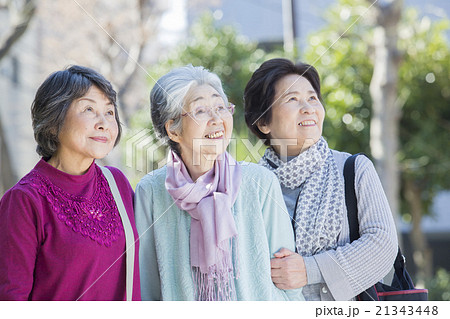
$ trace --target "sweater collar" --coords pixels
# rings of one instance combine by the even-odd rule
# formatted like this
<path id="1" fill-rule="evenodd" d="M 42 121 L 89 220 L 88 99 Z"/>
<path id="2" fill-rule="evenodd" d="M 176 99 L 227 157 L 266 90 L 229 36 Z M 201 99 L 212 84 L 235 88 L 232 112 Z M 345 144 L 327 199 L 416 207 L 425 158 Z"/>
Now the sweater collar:
<path id="1" fill-rule="evenodd" d="M 78 188 L 84 188 L 85 185 L 95 180 L 96 174 L 96 168 L 97 166 L 94 160 L 91 165 L 85 174 L 81 175 L 72 175 L 59 170 L 48 163 L 42 158 L 36 165 L 33 169 L 45 176 L 54 184 L 62 189 L 71 190 L 70 193 L 78 193 Z"/>

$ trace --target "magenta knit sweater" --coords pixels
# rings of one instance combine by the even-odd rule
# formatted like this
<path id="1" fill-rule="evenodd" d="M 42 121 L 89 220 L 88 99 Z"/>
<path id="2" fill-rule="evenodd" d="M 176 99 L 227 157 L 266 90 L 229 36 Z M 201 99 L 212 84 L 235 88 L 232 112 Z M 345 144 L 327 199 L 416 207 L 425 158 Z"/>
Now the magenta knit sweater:
<path id="1" fill-rule="evenodd" d="M 94 162 L 85 174 L 80 176 L 70 175 L 56 169 L 41 159 L 31 172 L 23 178 L 3 196 L 0 202 L 0 300 L 126 300 L 125 285 L 125 238 L 120 216 L 106 180 L 98 166 Z M 133 210 L 133 191 L 125 176 L 118 169 L 110 168 L 116 181 L 137 239 Z M 135 259 L 133 300 L 140 300 L 138 258 L 137 253 Z M 136 241 L 136 251 L 140 250 Z"/>

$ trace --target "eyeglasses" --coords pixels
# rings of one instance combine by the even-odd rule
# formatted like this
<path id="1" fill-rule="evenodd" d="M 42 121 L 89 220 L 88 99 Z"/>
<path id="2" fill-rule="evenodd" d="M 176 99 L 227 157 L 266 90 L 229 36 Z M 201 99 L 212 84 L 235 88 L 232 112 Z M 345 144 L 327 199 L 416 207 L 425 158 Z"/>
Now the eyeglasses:
<path id="1" fill-rule="evenodd" d="M 230 117 L 234 114 L 235 105 L 229 102 L 228 107 L 221 105 L 217 105 L 213 107 L 201 106 L 197 107 L 193 110 L 180 115 L 185 116 L 190 115 L 194 120 L 201 121 L 206 121 L 213 117 L 213 114 L 223 119 Z"/>

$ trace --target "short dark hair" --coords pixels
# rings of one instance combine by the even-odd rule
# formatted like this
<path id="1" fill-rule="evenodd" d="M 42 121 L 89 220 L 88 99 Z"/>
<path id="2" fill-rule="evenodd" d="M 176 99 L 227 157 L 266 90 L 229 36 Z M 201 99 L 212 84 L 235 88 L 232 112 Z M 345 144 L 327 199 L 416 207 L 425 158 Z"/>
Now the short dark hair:
<path id="1" fill-rule="evenodd" d="M 291 74 L 297 74 L 304 77 L 310 82 L 316 93 L 320 101 L 323 103 L 320 88 L 320 78 L 318 72 L 313 66 L 300 62 L 296 64 L 287 59 L 281 58 L 275 58 L 264 62 L 254 73 L 245 88 L 244 95 L 245 119 L 247 125 L 254 134 L 261 139 L 265 139 L 265 144 L 270 145 L 268 136 L 260 131 L 257 124 L 270 124 L 272 117 L 272 112 L 271 107 L 274 101 L 275 95 L 275 86 L 280 79 Z"/>
<path id="2" fill-rule="evenodd" d="M 59 142 L 58 135 L 64 123 L 67 112 L 72 102 L 77 99 L 85 95 L 90 88 L 94 85 L 101 90 L 114 106 L 115 112 L 115 116 L 118 126 L 118 135 L 114 145 L 117 145 L 120 139 L 122 130 L 117 108 L 116 97 L 116 92 L 109 81 L 104 78 L 101 74 L 89 68 L 76 65 L 72 65 L 63 70 L 52 73 L 41 85 L 38 89 L 34 100 L 31 109 L 33 130 L 35 139 L 38 144 L 36 150 L 39 155 L 45 158 L 50 158 L 57 150 L 59 146 Z"/>

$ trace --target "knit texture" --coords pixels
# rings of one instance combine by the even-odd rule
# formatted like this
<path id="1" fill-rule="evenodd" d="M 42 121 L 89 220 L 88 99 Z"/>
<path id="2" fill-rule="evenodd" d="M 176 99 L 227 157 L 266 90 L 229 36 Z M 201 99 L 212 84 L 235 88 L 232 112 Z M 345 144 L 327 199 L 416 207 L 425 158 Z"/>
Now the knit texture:
<path id="1" fill-rule="evenodd" d="M 123 229 L 111 191 L 99 167 L 94 162 L 84 175 L 71 175 L 58 170 L 41 159 L 30 173 L 5 194 L 0 203 L 0 300 L 125 300 L 126 290 L 126 277 L 125 238 Z M 116 182 L 133 229 L 136 251 L 138 251 L 137 231 L 134 226 L 133 201 L 133 191 L 125 176 L 117 168 L 109 167 Z M 135 257 L 133 292 L 133 300 L 140 300 L 138 253 Z"/>
<path id="2" fill-rule="evenodd" d="M 105 178 L 100 170 L 96 170 L 94 178 L 96 186 L 91 198 L 71 194 L 54 184 L 44 175 L 34 170 L 22 179 L 19 183 L 21 185 L 27 185 L 38 190 L 39 194 L 46 198 L 52 207 L 53 211 L 64 224 L 75 232 L 80 233 L 85 237 L 89 237 L 100 244 L 110 247 L 123 233 L 123 228 L 116 204 L 107 182 Z"/>
<path id="3" fill-rule="evenodd" d="M 237 259 L 239 278 L 235 279 L 236 294 L 237 300 L 303 300 L 301 289 L 286 291 L 280 290 L 273 285 L 270 274 L 270 259 L 276 251 L 283 247 L 294 250 L 294 239 L 291 225 L 276 176 L 266 169 L 254 164 L 242 163 L 242 183 L 235 203 L 232 208 L 239 239 L 239 250 L 232 249 L 233 259 Z M 191 219 L 188 213 L 178 208 L 164 186 L 166 166 L 145 176 L 139 183 L 136 189 L 135 206 L 136 221 L 140 239 L 141 289 L 143 300 L 195 300 L 195 284 L 192 279 L 190 261 L 189 239 Z"/>
<path id="4" fill-rule="evenodd" d="M 355 187 L 358 204 L 358 212 L 361 238 L 350 244 L 348 220 L 347 222 L 346 214 L 342 220 L 341 232 L 338 238 L 338 245 L 336 249 L 320 253 L 310 257 L 305 257 L 305 262 L 308 274 L 308 285 L 304 287 L 303 292 L 306 300 L 349 300 L 380 280 L 390 271 L 397 253 L 398 244 L 396 230 L 392 214 L 379 178 L 371 161 L 364 156 L 358 156 L 355 165 Z M 344 162 L 351 154 L 336 151 L 332 151 L 334 156 L 343 182 L 344 181 L 343 172 Z M 345 206 L 343 210 L 347 215 L 347 210 Z"/>
<path id="5" fill-rule="evenodd" d="M 267 148 L 259 164 L 273 171 L 278 178 L 283 188 L 293 189 L 297 188 L 300 190 L 295 214 L 294 229 L 297 252 L 303 256 L 309 256 L 337 247 L 337 238 L 340 232 L 340 227 L 342 223 L 344 195 L 342 191 L 343 185 L 332 153 L 323 136 L 317 143 L 287 162 L 283 162 L 273 148 Z"/>

